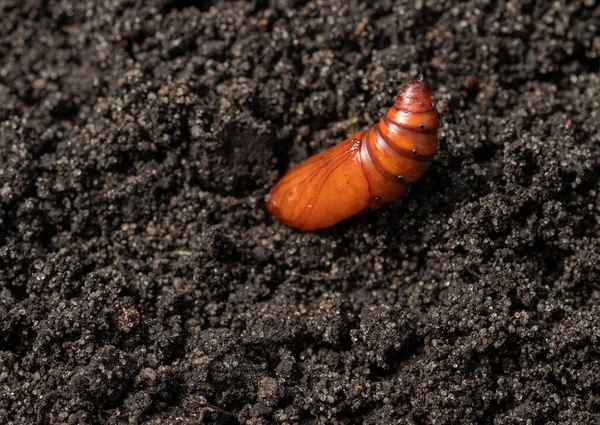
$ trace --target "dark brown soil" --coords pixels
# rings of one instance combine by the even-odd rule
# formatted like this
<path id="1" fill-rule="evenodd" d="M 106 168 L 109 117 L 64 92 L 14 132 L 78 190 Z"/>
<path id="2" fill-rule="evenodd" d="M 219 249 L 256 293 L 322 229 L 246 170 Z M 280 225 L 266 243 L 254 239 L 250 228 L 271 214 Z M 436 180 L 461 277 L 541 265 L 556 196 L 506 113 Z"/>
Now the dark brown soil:
<path id="1" fill-rule="evenodd" d="M 596 1 L 445 1 L 267 0 L 242 1 L 136 0 L 68 1 L 0 0 L 0 424 L 9 424 L 523 424 L 600 424 L 600 6 Z M 307 235 L 282 226 L 265 211 L 262 197 L 289 166 L 350 136 L 354 116 L 362 129 L 371 125 L 389 108 L 400 85 L 423 71 L 430 84 L 442 122 L 440 150 L 426 175 L 407 196 L 387 208 Z"/>

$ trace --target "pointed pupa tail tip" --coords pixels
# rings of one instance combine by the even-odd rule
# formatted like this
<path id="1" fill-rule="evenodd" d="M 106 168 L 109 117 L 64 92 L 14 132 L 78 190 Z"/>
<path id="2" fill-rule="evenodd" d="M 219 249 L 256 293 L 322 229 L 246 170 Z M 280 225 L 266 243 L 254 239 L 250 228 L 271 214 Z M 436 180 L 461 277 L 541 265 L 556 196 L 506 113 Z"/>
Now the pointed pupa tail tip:
<path id="1" fill-rule="evenodd" d="M 403 85 L 397 95 L 395 106 L 398 109 L 409 112 L 418 113 L 427 112 L 433 110 L 433 106 L 428 83 L 426 82 L 422 73 L 418 76 L 418 79 L 409 81 Z"/>

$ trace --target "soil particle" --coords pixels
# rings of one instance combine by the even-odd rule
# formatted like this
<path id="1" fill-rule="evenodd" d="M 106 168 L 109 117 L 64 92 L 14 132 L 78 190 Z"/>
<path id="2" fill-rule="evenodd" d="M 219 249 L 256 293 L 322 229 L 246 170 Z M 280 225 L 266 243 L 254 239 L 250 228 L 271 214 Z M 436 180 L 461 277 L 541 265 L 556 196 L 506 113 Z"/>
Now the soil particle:
<path id="1" fill-rule="evenodd" d="M 188 1 L 174 0 L 88 2 L 5 0 L 0 5 L 0 424 L 485 424 L 600 424 L 600 75 L 600 10 L 593 1 L 550 2 L 470 0 L 466 2 L 317 0 Z M 400 85 L 424 72 L 441 117 L 440 149 L 424 178 L 403 198 L 381 210 L 356 217 L 328 230 L 306 234 L 283 227 L 264 210 L 264 195 L 288 167 L 350 136 L 351 127 L 368 128 L 389 108 Z"/>

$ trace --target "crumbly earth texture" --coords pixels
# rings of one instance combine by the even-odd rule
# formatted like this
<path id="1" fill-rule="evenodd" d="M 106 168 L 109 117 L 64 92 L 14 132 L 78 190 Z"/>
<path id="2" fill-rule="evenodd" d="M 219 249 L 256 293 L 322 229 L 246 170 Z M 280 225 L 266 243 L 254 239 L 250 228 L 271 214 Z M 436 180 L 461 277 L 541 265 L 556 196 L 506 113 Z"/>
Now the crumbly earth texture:
<path id="1" fill-rule="evenodd" d="M 591 424 L 600 422 L 600 9 L 595 1 L 454 1 L 262 0 L 242 1 L 134 0 L 70 1 L 1 0 L 0 21 L 0 424 L 484 424 Z M 264 210 L 263 196 L 289 166 L 348 137 L 353 129 L 370 127 L 390 106 L 400 85 L 424 72 L 441 117 L 440 148 L 424 178 L 405 197 L 382 210 L 351 219 L 331 229 L 307 234 L 283 227 Z"/>

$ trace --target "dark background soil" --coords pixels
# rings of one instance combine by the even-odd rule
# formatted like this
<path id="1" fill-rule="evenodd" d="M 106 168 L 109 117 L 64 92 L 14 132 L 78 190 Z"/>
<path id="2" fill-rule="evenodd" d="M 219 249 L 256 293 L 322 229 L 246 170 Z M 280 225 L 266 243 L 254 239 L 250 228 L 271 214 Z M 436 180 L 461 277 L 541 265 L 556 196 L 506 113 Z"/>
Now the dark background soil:
<path id="1" fill-rule="evenodd" d="M 264 1 L 108 0 L 84 2 L 61 0 L 0 0 L 0 423 L 5 424 L 583 424 L 600 423 L 600 6 L 594 1 L 389 1 Z M 262 197 L 289 166 L 350 136 L 353 116 L 365 129 L 389 108 L 400 85 L 423 71 L 430 83 L 441 119 L 440 150 L 426 175 L 407 196 L 388 207 L 321 232 L 305 234 L 281 226 L 265 210 Z"/>

